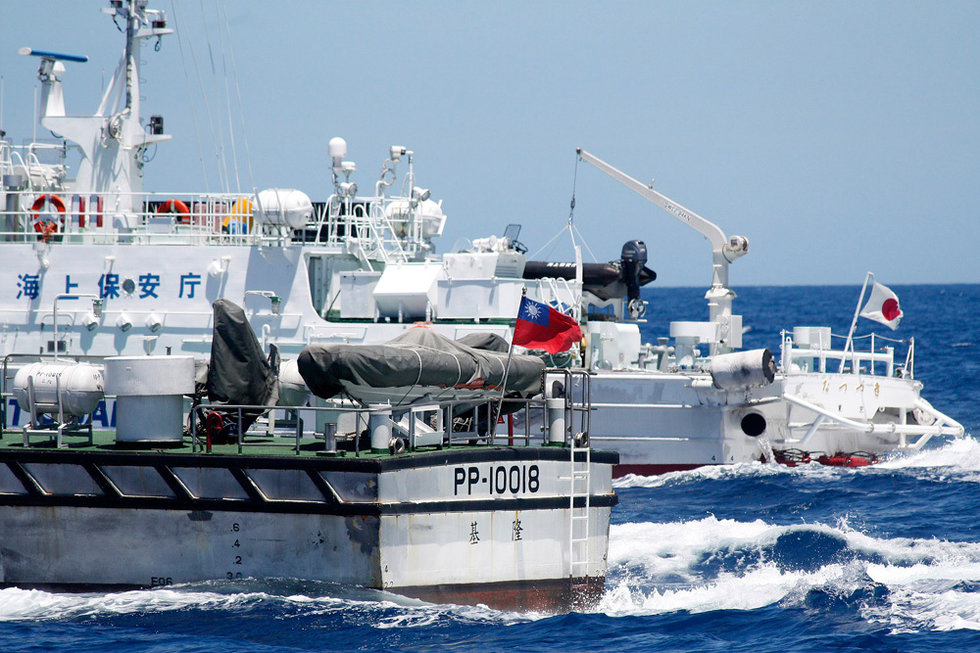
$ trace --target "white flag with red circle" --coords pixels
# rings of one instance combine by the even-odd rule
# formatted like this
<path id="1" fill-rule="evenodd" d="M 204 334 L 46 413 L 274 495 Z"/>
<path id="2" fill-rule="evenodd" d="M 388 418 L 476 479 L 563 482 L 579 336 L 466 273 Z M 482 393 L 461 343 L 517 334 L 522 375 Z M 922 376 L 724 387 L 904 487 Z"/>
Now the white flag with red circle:
<path id="1" fill-rule="evenodd" d="M 879 322 L 888 326 L 893 330 L 897 328 L 903 315 L 897 296 L 894 292 L 884 285 L 874 282 L 870 298 L 860 313 L 861 316 Z"/>

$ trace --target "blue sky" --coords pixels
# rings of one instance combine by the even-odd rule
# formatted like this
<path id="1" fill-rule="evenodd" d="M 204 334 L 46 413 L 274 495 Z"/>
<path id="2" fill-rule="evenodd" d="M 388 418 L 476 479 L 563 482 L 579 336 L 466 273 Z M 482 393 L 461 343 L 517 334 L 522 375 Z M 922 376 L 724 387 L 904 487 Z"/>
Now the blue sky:
<path id="1" fill-rule="evenodd" d="M 346 137 L 360 188 L 372 188 L 390 144 L 414 150 L 418 183 L 440 198 L 450 221 L 438 248 L 449 251 L 461 239 L 500 233 L 508 222 L 523 222 L 522 239 L 534 253 L 567 223 L 579 145 L 674 199 L 750 242 L 750 253 L 731 268 L 731 284 L 860 284 L 869 269 L 885 284 L 980 282 L 980 65 L 980 2 L 302 2 L 161 0 L 150 5 L 165 10 L 182 37 L 164 39 L 160 53 L 145 48 L 144 115 L 161 113 L 174 142 L 160 146 L 146 174 L 148 190 L 185 192 L 222 188 L 214 163 L 218 139 L 233 171 L 230 139 L 211 137 L 233 123 L 240 188 L 296 187 L 321 200 L 331 189 L 326 143 L 333 135 Z M 0 39 L 0 73 L 3 77 L 3 127 L 17 143 L 32 133 L 36 63 L 15 53 L 22 46 L 85 54 L 91 62 L 71 65 L 64 78 L 69 113 L 94 111 L 102 82 L 114 69 L 122 42 L 98 0 L 4 0 Z M 637 237 L 647 243 L 660 286 L 704 286 L 710 279 L 708 242 L 603 175 L 582 163 L 577 170 L 575 223 L 600 261 L 617 258 L 623 242 Z M 570 258 L 567 238 L 548 258 Z"/>

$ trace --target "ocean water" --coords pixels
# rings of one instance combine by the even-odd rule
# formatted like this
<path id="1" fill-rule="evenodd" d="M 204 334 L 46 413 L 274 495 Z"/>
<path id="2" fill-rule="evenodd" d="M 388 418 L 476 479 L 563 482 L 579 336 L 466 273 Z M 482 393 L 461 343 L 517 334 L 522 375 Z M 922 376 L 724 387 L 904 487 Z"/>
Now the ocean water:
<path id="1" fill-rule="evenodd" d="M 980 363 L 980 335 L 974 315 L 980 310 L 980 285 L 894 286 L 906 315 L 898 332 L 877 328 L 879 335 L 916 339 L 916 374 L 934 406 L 964 423 L 968 436 L 958 441 L 935 441 L 918 453 L 890 457 L 873 468 L 782 467 L 756 464 L 706 468 L 654 477 L 627 477 L 616 482 L 621 504 L 614 508 L 605 596 L 593 612 L 558 615 L 501 612 L 482 607 L 435 605 L 355 588 L 286 580 L 204 584 L 136 592 L 72 595 L 10 589 L 0 590 L 0 649 L 7 651 L 113 651 L 492 650 L 594 650 L 801 651 L 858 650 L 943 651 L 980 649 Z M 737 289 L 736 311 L 744 315 L 746 347 L 778 347 L 780 328 L 829 325 L 835 333 L 847 333 L 859 287 L 753 287 Z M 665 335 L 669 319 L 705 319 L 703 289 L 646 289 L 651 308 L 644 338 Z M 878 326 L 863 319 L 858 332 Z"/>

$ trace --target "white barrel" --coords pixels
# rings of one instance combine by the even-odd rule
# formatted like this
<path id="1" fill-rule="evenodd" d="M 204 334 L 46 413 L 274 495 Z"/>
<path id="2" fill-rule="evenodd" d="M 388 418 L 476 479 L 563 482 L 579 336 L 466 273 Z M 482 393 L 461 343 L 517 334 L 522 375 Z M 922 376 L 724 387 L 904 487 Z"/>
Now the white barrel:
<path id="1" fill-rule="evenodd" d="M 79 417 L 92 413 L 104 396 L 104 382 L 102 373 L 98 367 L 86 363 L 62 362 L 30 363 L 19 369 L 15 376 L 13 384 L 13 393 L 22 409 L 27 410 L 29 405 L 28 388 L 33 384 L 34 406 L 36 414 L 49 413 L 55 415 L 59 413 L 59 404 L 65 415 Z"/>
<path id="2" fill-rule="evenodd" d="M 371 440 L 371 450 L 387 451 L 391 440 L 391 420 L 392 414 L 390 409 L 385 410 L 372 410 L 369 416 L 368 426 Z"/>
<path id="3" fill-rule="evenodd" d="M 286 226 L 292 229 L 302 229 L 312 214 L 313 206 L 309 196 L 299 190 L 273 188 L 259 192 L 253 210 L 253 218 L 261 224 L 265 224 Z"/>
<path id="4" fill-rule="evenodd" d="M 775 377 L 776 367 L 774 357 L 769 349 L 757 349 L 748 351 L 712 356 L 710 370 L 714 386 L 720 389 L 732 391 L 771 384 Z"/>
<path id="5" fill-rule="evenodd" d="M 546 408 L 548 424 L 548 441 L 551 443 L 563 443 L 565 439 L 565 430 L 566 426 L 565 415 L 565 398 L 546 398 Z"/>
<path id="6" fill-rule="evenodd" d="M 180 443 L 183 431 L 183 396 L 195 392 L 194 359 L 190 356 L 121 356 L 106 359 L 106 393 L 117 396 L 116 441 L 130 443 Z"/>

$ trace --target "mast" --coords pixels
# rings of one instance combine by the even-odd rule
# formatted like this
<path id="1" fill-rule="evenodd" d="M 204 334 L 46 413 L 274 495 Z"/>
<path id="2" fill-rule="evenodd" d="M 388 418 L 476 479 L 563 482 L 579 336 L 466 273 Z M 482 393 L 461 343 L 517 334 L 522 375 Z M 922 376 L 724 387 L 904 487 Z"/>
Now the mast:
<path id="1" fill-rule="evenodd" d="M 140 40 L 171 35 L 174 30 L 166 28 L 166 17 L 163 11 L 147 8 L 147 0 L 111 0 L 104 12 L 116 21 L 125 20 L 125 40 L 124 49 L 115 73 L 105 89 L 99 108 L 93 115 L 71 116 L 66 113 L 61 77 L 67 70 L 63 62 L 85 62 L 87 58 L 76 55 L 66 55 L 23 48 L 20 53 L 42 58 L 37 75 L 43 86 L 39 122 L 42 126 L 62 136 L 79 148 L 82 157 L 75 180 L 65 190 L 81 195 L 98 194 L 105 196 L 107 208 L 122 215 L 125 224 L 133 213 L 142 210 L 142 177 L 143 153 L 149 145 L 170 140 L 170 136 L 162 133 L 162 128 L 148 132 L 141 122 L 139 97 L 140 75 Z"/>

